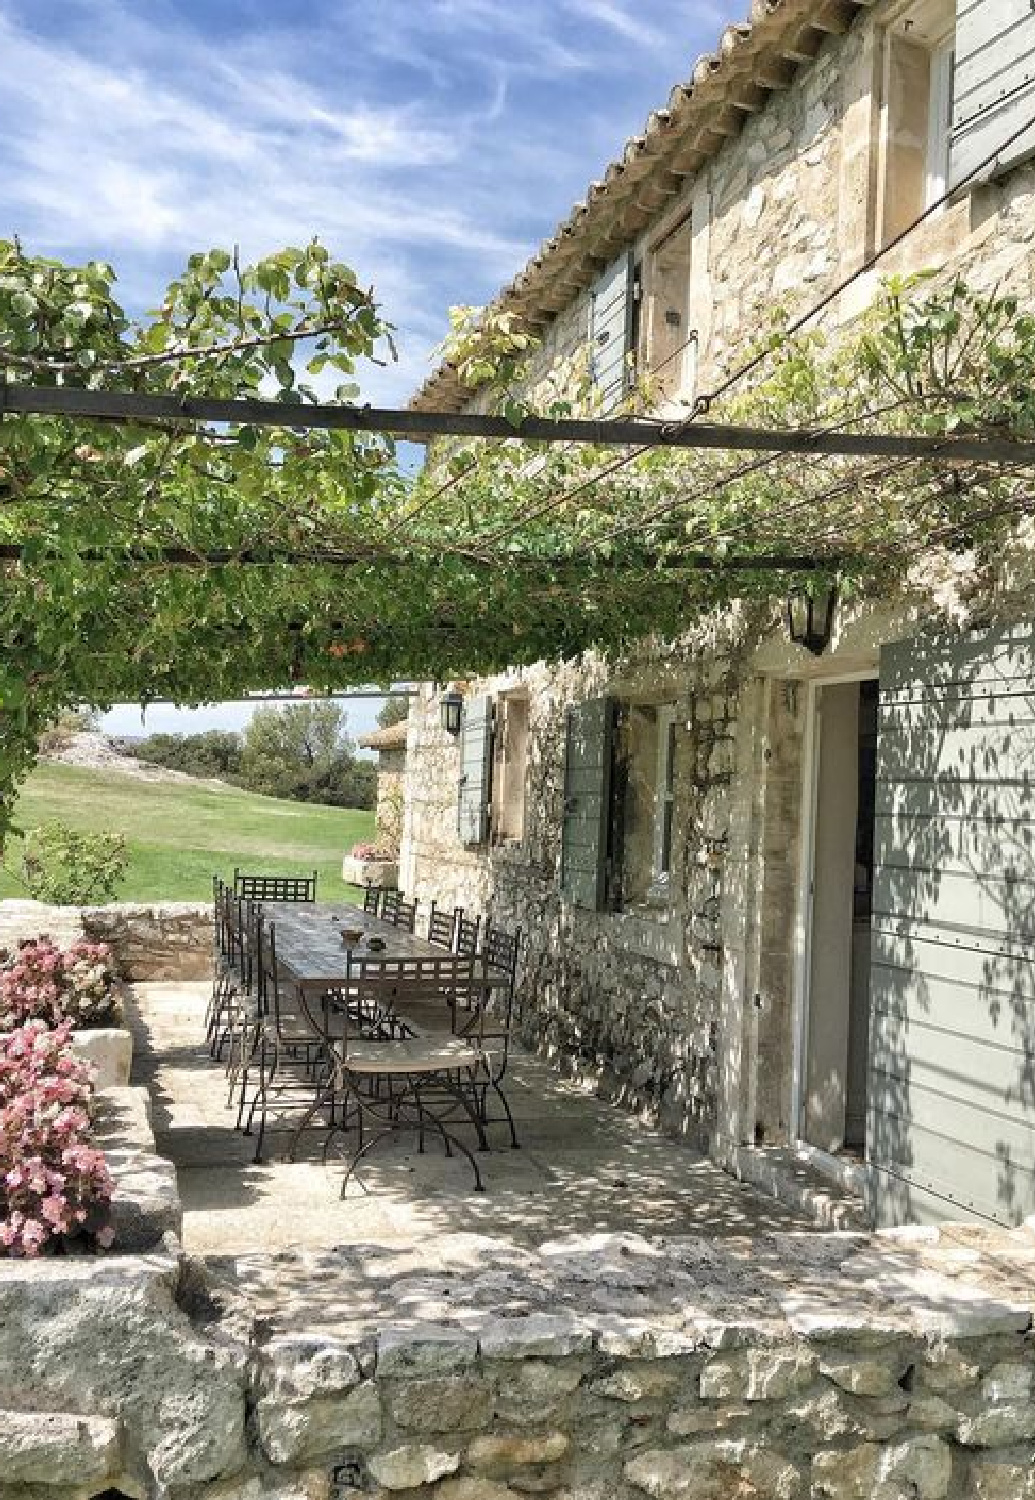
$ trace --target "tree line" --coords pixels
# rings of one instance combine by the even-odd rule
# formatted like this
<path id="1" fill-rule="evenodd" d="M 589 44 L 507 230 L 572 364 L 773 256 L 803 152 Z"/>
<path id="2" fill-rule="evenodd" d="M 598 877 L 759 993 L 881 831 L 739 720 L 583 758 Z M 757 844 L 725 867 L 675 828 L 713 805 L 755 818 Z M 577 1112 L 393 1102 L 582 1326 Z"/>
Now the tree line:
<path id="1" fill-rule="evenodd" d="M 259 706 L 242 732 L 212 730 L 189 734 L 156 733 L 132 744 L 132 753 L 141 760 L 198 777 L 219 779 L 265 795 L 299 801 L 371 810 L 376 802 L 376 771 L 373 763 L 357 758 L 354 742 L 348 734 L 346 713 L 334 702 L 305 702 L 282 707 Z"/>

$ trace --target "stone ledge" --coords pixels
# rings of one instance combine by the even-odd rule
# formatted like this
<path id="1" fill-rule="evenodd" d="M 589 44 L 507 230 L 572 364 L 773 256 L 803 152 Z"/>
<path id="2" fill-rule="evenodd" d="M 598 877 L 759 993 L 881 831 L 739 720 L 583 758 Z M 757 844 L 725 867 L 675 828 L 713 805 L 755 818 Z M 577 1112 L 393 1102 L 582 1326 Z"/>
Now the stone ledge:
<path id="1" fill-rule="evenodd" d="M 435 1236 L 427 1245 L 419 1270 L 399 1251 L 378 1245 L 280 1253 L 275 1261 L 260 1254 L 209 1258 L 206 1269 L 219 1298 L 246 1315 L 262 1285 L 282 1289 L 290 1317 L 270 1319 L 269 1337 L 326 1338 L 333 1328 L 335 1348 L 352 1350 L 362 1364 L 376 1354 L 377 1377 L 408 1378 L 450 1374 L 479 1360 L 563 1359 L 594 1352 L 612 1358 L 654 1360 L 808 1342 L 861 1350 L 873 1343 L 986 1339 L 1024 1334 L 1033 1322 L 1026 1250 L 1008 1236 L 985 1257 L 975 1251 L 963 1274 L 955 1246 L 920 1244 L 909 1249 L 860 1234 L 798 1231 L 758 1235 L 747 1254 L 734 1243 L 690 1237 L 653 1240 L 630 1234 L 603 1234 L 553 1241 L 531 1251 L 482 1236 Z M 1000 1274 L 1011 1251 L 1018 1255 L 1017 1295 L 1008 1295 Z M 306 1285 L 343 1289 L 307 1305 Z M 833 1369 L 840 1357 L 833 1352 L 823 1357 Z M 981 1284 L 983 1266 L 992 1284 Z"/>
<path id="2" fill-rule="evenodd" d="M 871 1225 L 863 1201 L 833 1181 L 788 1147 L 740 1147 L 733 1151 L 731 1165 L 735 1176 L 770 1197 L 801 1211 L 819 1228 L 865 1232 Z"/>
<path id="3" fill-rule="evenodd" d="M 0 1477 L 7 1483 L 33 1483 L 46 1485 L 105 1484 L 118 1476 L 120 1435 L 118 1422 L 102 1417 L 56 1412 L 32 1412 L 0 1410 Z"/>
<path id="4" fill-rule="evenodd" d="M 109 943 L 122 976 L 130 980 L 181 980 L 210 978 L 212 968 L 212 911 L 209 903 L 173 902 L 112 903 L 104 906 L 58 906 L 32 901 L 0 900 L 0 947 L 13 947 L 19 940 L 48 933 L 64 947 L 82 938 Z"/>
<path id="5" fill-rule="evenodd" d="M 94 1128 L 94 1143 L 104 1152 L 115 1186 L 111 1207 L 111 1221 L 115 1232 L 114 1251 L 147 1251 L 160 1245 L 169 1232 L 179 1238 L 182 1232 L 182 1210 L 175 1170 L 170 1161 L 156 1153 L 147 1089 L 126 1087 L 103 1090 L 97 1096 L 97 1115 Z"/>

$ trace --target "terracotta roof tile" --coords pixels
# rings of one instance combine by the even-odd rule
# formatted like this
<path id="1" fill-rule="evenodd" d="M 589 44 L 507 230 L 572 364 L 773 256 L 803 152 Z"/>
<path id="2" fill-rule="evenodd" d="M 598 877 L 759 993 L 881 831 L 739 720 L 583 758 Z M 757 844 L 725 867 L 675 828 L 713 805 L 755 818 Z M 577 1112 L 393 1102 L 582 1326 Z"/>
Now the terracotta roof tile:
<path id="1" fill-rule="evenodd" d="M 405 748 L 407 736 L 407 721 L 403 720 L 389 726 L 375 730 L 359 738 L 358 743 L 360 747 L 368 749 L 383 750 Z"/>

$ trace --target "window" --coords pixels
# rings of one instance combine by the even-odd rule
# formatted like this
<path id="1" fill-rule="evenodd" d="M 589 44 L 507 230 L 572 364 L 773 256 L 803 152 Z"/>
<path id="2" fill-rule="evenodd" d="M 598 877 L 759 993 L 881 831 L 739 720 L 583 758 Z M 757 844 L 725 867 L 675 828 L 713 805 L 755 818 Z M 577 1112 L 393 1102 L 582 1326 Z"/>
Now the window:
<path id="1" fill-rule="evenodd" d="M 604 698 L 576 704 L 569 710 L 566 733 L 564 800 L 561 858 L 561 890 L 574 904 L 596 910 L 650 909 L 667 902 L 672 871 L 677 721 L 675 705 L 620 701 Z"/>
<path id="2" fill-rule="evenodd" d="M 919 0 L 895 17 L 886 33 L 883 66 L 881 241 L 886 245 L 943 195 L 948 184 L 953 94 L 955 14 L 953 0 Z"/>
<path id="3" fill-rule="evenodd" d="M 690 306 L 693 228 L 689 208 L 685 215 L 652 249 L 648 262 L 648 278 L 646 286 L 646 346 L 645 373 L 649 391 L 663 398 L 673 398 L 686 394 L 692 386 L 692 349 L 690 345 Z"/>
<path id="4" fill-rule="evenodd" d="M 614 856 L 614 905 L 621 910 L 665 899 L 671 870 L 676 729 L 674 705 L 630 703 L 619 708 L 616 727 L 613 776 Z"/>
<path id="5" fill-rule="evenodd" d="M 529 700 L 527 694 L 521 692 L 502 695 L 497 704 L 492 785 L 492 829 L 495 842 L 519 842 L 524 836 L 525 798 L 529 729 Z"/>

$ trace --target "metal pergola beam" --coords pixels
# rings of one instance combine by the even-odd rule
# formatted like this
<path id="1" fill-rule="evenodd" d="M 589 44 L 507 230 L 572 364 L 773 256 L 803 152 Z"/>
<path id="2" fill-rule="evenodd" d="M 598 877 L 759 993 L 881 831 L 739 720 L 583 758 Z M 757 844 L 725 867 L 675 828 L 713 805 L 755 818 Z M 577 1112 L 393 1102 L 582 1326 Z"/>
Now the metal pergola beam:
<path id="1" fill-rule="evenodd" d="M 88 547 L 75 552 L 77 562 L 199 570 L 232 567 L 314 566 L 345 570 L 356 567 L 413 567 L 414 556 L 395 553 L 369 553 L 355 556 L 333 551 L 278 549 L 223 550 L 206 552 L 171 546 L 151 548 L 114 546 L 107 548 Z M 622 563 L 668 571 L 760 571 L 797 572 L 836 567 L 839 557 L 798 554 L 724 555 L 697 551 L 662 555 L 625 556 Z M 526 575 L 556 581 L 559 574 L 581 579 L 588 568 L 565 556 L 522 556 L 510 553 L 506 565 Z M 36 544 L 0 543 L 0 561 L 34 564 L 68 561 L 67 552 L 40 549 Z M 497 564 L 466 551 L 447 555 L 469 566 L 489 570 Z"/>
<path id="2" fill-rule="evenodd" d="M 211 399 L 0 383 L 0 415 L 43 415 L 88 418 L 125 422 L 222 423 L 293 428 L 384 433 L 420 442 L 439 437 L 579 443 L 603 446 L 795 453 L 847 457 L 927 458 L 945 463 L 1035 464 L 1035 442 L 996 438 L 890 434 L 801 429 L 771 430 L 685 420 L 663 423 L 636 418 L 556 419 L 529 416 L 517 425 L 500 416 L 471 413 L 425 412 L 366 406 L 286 403 L 251 399 Z"/>

